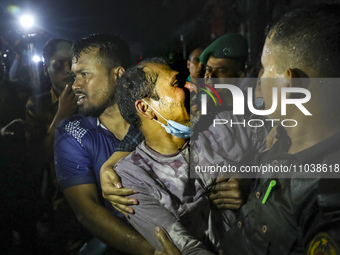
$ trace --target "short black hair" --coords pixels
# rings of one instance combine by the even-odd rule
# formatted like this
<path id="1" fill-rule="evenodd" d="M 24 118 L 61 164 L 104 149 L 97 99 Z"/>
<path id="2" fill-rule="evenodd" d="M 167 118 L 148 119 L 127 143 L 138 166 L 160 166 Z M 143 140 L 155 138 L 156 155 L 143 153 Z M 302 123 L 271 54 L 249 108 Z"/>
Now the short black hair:
<path id="1" fill-rule="evenodd" d="M 188 59 L 190 62 L 194 51 L 199 49 L 202 50 L 203 53 L 204 47 L 196 47 L 193 49 L 192 50 L 189 55 L 188 58 Z"/>
<path id="2" fill-rule="evenodd" d="M 68 40 L 64 39 L 50 39 L 45 45 L 43 51 L 43 56 L 45 65 L 49 65 L 51 59 L 54 54 L 57 50 L 57 46 L 61 43 L 66 43 L 70 44 L 70 49 L 72 45 L 72 42 Z"/>
<path id="3" fill-rule="evenodd" d="M 138 115 L 136 110 L 135 105 L 136 100 L 146 98 L 150 98 L 155 100 L 159 100 L 159 97 L 155 90 L 155 86 L 157 82 L 158 75 L 155 71 L 155 73 L 147 74 L 144 70 L 143 64 L 148 63 L 156 63 L 165 65 L 169 66 L 167 62 L 162 58 L 155 57 L 157 58 L 152 58 L 142 61 L 140 65 L 133 66 L 128 69 L 117 79 L 116 86 L 115 99 L 118 105 L 121 114 L 124 119 L 130 124 L 136 127 L 141 127 L 141 121 Z"/>
<path id="4" fill-rule="evenodd" d="M 271 42 L 275 45 L 279 45 L 285 48 L 286 52 L 291 58 L 311 67 L 322 77 L 340 77 L 340 5 L 336 4 L 323 4 L 310 6 L 295 10 L 286 14 L 270 27 L 267 34 L 267 38 L 271 38 Z"/>
<path id="5" fill-rule="evenodd" d="M 77 61 L 79 57 L 82 53 L 87 53 L 94 48 L 98 48 L 99 50 L 98 54 L 108 72 L 115 67 L 121 66 L 126 70 L 131 64 L 130 51 L 128 46 L 126 42 L 118 35 L 104 34 L 93 34 L 79 40 L 73 44 L 72 51 L 73 56 Z"/>

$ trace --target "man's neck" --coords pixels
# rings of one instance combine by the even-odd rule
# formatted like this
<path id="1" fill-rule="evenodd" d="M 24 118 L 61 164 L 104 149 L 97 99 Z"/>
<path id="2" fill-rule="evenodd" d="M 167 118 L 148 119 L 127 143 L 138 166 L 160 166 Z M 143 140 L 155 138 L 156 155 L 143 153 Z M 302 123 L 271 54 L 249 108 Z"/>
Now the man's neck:
<path id="1" fill-rule="evenodd" d="M 290 137 L 292 144 L 288 152 L 292 154 L 300 152 L 306 149 L 319 143 L 337 133 L 340 132 L 340 125 L 334 125 L 326 120 L 327 118 L 323 119 L 319 118 L 314 118 L 314 116 L 308 119 L 308 117 L 303 120 L 297 120 L 299 124 L 295 127 L 290 127 L 285 128 L 289 137 Z"/>
<path id="2" fill-rule="evenodd" d="M 163 155 L 168 155 L 173 154 L 177 152 L 182 148 L 187 140 L 179 138 L 167 133 L 161 125 L 158 129 L 152 128 L 152 129 L 144 126 L 144 128 L 142 125 L 142 132 L 145 138 L 146 143 L 149 147 Z"/>
<path id="3" fill-rule="evenodd" d="M 105 109 L 105 110 L 99 117 L 100 122 L 112 133 L 116 136 L 117 139 L 121 140 L 124 138 L 128 131 L 130 125 L 125 121 L 121 115 L 119 110 L 117 104 L 115 104 L 111 106 Z"/>
<path id="4" fill-rule="evenodd" d="M 175 153 L 182 149 L 184 145 L 187 140 L 178 138 L 180 141 L 175 142 L 174 140 L 170 139 L 166 139 L 162 138 L 162 142 L 152 141 L 146 139 L 146 144 L 151 148 L 161 154 L 166 155 L 170 155 Z"/>

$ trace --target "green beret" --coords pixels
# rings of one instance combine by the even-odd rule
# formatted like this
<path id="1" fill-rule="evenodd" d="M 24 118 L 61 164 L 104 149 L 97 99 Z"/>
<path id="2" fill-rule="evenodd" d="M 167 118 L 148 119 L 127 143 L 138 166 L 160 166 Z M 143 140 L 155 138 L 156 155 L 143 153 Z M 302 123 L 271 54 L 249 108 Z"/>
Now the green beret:
<path id="1" fill-rule="evenodd" d="M 246 59 L 248 54 L 248 45 L 247 40 L 244 36 L 234 33 L 232 34 L 227 34 L 222 36 L 217 39 L 212 43 L 204 50 L 200 56 L 200 62 L 206 65 L 210 56 L 217 58 L 241 58 Z"/>

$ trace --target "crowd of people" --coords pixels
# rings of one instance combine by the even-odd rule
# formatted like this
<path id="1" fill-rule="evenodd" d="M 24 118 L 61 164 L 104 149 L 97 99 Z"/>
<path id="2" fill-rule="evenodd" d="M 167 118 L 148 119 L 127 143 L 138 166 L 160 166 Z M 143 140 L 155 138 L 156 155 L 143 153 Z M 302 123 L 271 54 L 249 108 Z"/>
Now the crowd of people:
<path id="1" fill-rule="evenodd" d="M 190 254 L 340 254 L 340 183 L 338 178 L 340 145 L 340 87 L 336 84 L 340 67 L 340 6 L 336 5 L 307 6 L 290 12 L 269 27 L 265 37 L 260 66 L 256 65 L 251 72 L 247 72 L 248 43 L 244 35 L 229 33 L 218 38 L 206 47 L 193 48 L 187 60 L 188 75 L 184 75 L 165 59 L 157 57 L 146 59 L 137 65 L 132 63 L 127 43 L 117 35 L 94 34 L 73 42 L 63 39 L 52 39 L 43 47 L 44 71 L 51 84 L 50 91 L 29 97 L 16 92 L 11 81 L 1 81 L 1 108 L 10 117 L 1 122 L 1 185 L 6 209 L 1 211 L 2 249 L 6 254 L 163 254 L 167 255 Z M 215 166 L 239 169 L 243 166 L 309 169 L 303 173 L 260 172 L 248 177 L 234 173 L 227 174 L 216 171 L 195 171 L 197 166 Z M 239 114 L 235 103 L 240 94 L 248 94 L 255 106 Z M 258 122 L 270 124 L 259 127 L 246 124 L 254 118 L 254 111 L 265 116 L 256 116 Z M 285 126 L 283 120 L 293 121 L 297 125 Z M 226 89 L 227 84 L 234 84 L 236 89 Z M 310 171 L 313 167 L 323 169 L 328 171 Z"/>

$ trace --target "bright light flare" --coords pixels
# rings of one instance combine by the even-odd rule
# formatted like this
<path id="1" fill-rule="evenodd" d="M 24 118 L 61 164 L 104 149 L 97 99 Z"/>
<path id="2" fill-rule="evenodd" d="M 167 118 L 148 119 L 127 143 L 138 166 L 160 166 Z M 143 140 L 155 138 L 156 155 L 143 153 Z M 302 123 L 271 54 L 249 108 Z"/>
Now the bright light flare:
<path id="1" fill-rule="evenodd" d="M 21 25 L 25 28 L 29 28 L 33 26 L 34 22 L 33 16 L 29 15 L 24 15 L 20 17 L 20 21 Z"/>
<path id="2" fill-rule="evenodd" d="M 41 59 L 38 55 L 37 55 L 34 55 L 32 59 L 33 61 L 33 62 L 37 63 L 42 60 Z"/>

